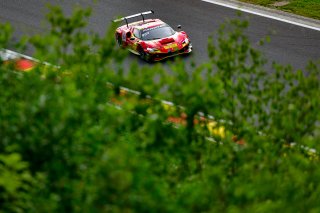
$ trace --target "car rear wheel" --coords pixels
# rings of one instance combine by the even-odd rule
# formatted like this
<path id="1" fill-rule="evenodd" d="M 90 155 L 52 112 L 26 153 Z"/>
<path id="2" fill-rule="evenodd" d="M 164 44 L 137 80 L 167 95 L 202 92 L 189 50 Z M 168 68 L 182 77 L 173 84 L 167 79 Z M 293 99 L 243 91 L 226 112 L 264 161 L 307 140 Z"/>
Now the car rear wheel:
<path id="1" fill-rule="evenodd" d="M 123 46 L 122 45 L 122 41 L 121 37 L 117 32 L 116 36 L 116 40 L 119 47 Z"/>

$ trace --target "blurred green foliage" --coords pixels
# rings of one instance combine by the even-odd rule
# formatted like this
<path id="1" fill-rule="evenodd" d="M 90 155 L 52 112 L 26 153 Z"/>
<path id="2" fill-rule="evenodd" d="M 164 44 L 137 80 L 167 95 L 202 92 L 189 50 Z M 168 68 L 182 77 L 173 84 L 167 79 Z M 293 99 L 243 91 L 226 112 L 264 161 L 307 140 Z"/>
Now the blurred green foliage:
<path id="1" fill-rule="evenodd" d="M 303 147 L 311 147 L 319 150 L 319 98 L 320 86 L 318 65 L 311 62 L 304 72 L 294 70 L 289 66 L 274 65 L 273 73 L 267 73 L 264 68 L 266 62 L 260 52 L 253 48 L 244 33 L 248 22 L 236 20 L 227 22 L 208 42 L 209 62 L 199 65 L 186 65 L 178 58 L 166 69 L 159 64 L 148 67 L 141 67 L 134 63 L 126 70 L 123 64 L 126 54 L 115 46 L 113 25 L 104 37 L 83 31 L 90 13 L 89 9 L 76 9 L 71 17 L 65 17 L 61 9 L 52 6 L 47 18 L 52 27 L 49 34 L 28 39 L 35 49 L 34 56 L 42 61 L 47 61 L 58 66 L 39 65 L 34 71 L 23 73 L 14 71 L 12 67 L 2 64 L 0 70 L 0 212 L 307 212 L 319 212 L 320 178 L 319 158 Z M 188 124 L 177 126 L 167 121 L 169 111 L 159 102 L 155 101 L 153 105 L 145 105 L 146 96 L 172 101 L 177 106 L 169 109 L 177 114 L 181 114 L 181 106 L 185 107 Z M 226 127 L 226 136 L 208 138 L 208 130 L 195 125 L 194 120 L 200 111 L 204 117 L 214 114 L 217 125 Z M 113 98 L 121 99 L 118 86 L 124 86 L 142 92 L 135 99 L 122 103 L 120 110 L 107 101 Z M 10 27 L 0 27 L 0 46 L 10 48 Z M 245 146 L 234 143 L 235 138 L 245 141 Z M 108 81 L 114 84 L 113 90 L 107 86 Z"/>

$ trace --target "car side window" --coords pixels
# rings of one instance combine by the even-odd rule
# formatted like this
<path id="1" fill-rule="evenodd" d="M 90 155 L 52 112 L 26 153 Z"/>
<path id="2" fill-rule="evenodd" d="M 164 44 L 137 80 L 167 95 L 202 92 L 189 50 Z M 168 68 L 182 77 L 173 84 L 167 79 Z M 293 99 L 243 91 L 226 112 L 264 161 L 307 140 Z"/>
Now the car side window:
<path id="1" fill-rule="evenodd" d="M 135 37 L 140 39 L 140 31 L 138 29 L 134 29 L 133 33 Z"/>

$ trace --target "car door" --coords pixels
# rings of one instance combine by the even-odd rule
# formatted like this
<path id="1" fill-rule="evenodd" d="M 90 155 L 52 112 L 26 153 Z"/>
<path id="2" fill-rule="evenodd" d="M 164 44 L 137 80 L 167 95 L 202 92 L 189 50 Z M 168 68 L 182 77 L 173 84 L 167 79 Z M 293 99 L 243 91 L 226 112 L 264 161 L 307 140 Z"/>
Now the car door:
<path id="1" fill-rule="evenodd" d="M 132 50 L 137 52 L 137 48 L 140 40 L 140 30 L 139 30 L 135 28 L 133 28 L 131 38 L 129 39 L 131 44 Z"/>

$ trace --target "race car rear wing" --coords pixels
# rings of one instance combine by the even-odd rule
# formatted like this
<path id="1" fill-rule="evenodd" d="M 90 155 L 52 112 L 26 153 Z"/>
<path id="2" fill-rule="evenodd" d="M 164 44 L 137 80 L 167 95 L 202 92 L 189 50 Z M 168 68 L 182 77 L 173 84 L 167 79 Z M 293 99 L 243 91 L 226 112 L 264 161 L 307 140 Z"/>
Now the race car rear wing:
<path id="1" fill-rule="evenodd" d="M 132 15 L 124 17 L 114 20 L 112 21 L 115 22 L 126 21 L 127 26 L 128 28 L 128 19 L 134 18 L 140 16 L 142 17 L 144 23 L 144 15 L 153 14 L 155 13 L 153 12 L 155 11 L 151 10 L 149 11 L 148 11 Z"/>

